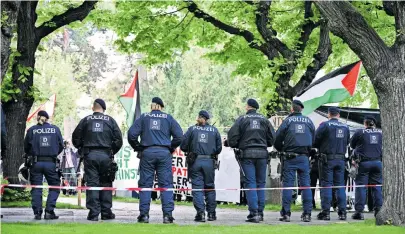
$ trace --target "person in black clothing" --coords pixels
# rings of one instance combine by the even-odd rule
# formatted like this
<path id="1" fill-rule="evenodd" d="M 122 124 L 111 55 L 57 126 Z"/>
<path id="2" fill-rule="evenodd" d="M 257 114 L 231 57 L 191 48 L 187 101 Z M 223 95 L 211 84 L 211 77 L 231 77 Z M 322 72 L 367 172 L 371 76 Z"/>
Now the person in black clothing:
<path id="1" fill-rule="evenodd" d="M 112 187 L 112 181 L 107 175 L 113 161 L 113 157 L 121 148 L 123 143 L 122 134 L 116 122 L 112 117 L 105 115 L 106 105 L 102 99 L 95 99 L 92 109 L 94 113 L 82 119 L 72 134 L 72 139 L 73 145 L 81 151 L 84 156 L 84 166 L 86 186 L 93 187 Z M 89 210 L 87 220 L 94 221 L 98 221 L 98 217 L 101 211 L 101 219 L 104 220 L 114 219 L 115 217 L 111 210 L 112 204 L 112 191 L 108 191 L 86 190 L 86 206 Z"/>

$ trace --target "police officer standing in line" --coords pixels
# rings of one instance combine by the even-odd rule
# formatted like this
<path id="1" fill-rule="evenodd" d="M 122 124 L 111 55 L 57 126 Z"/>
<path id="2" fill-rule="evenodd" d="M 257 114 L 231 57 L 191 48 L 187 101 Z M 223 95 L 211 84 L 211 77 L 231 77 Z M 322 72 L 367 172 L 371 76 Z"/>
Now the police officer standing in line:
<path id="1" fill-rule="evenodd" d="M 298 178 L 300 186 L 305 187 L 310 187 L 309 168 L 309 161 L 308 157 L 313 143 L 315 128 L 313 122 L 307 117 L 302 115 L 302 110 L 304 106 L 300 100 L 293 100 L 292 105 L 291 114 L 285 119 L 279 129 L 277 130 L 275 143 L 274 145 L 277 151 L 282 152 L 283 155 L 281 160 L 284 160 L 283 171 L 283 187 L 292 187 L 294 184 L 296 173 L 298 171 Z M 281 217 L 279 221 L 290 222 L 291 211 L 290 210 L 292 196 L 291 198 L 292 191 L 288 189 L 284 190 L 283 189 Z M 311 189 L 304 189 L 302 192 L 303 208 L 302 221 L 307 222 L 311 221 L 312 200 Z"/>
<path id="2" fill-rule="evenodd" d="M 112 117 L 105 115 L 106 105 L 102 99 L 95 99 L 92 109 L 94 113 L 82 119 L 72 134 L 72 143 L 81 153 L 84 158 L 84 167 L 86 186 L 91 187 L 112 187 L 112 181 L 107 175 L 112 165 L 113 157 L 120 149 L 123 143 L 122 138 L 122 134 L 116 122 Z M 86 220 L 93 221 L 98 221 L 98 217 L 101 212 L 101 220 L 108 220 L 116 218 L 111 210 L 112 204 L 112 191 L 108 191 L 86 190 L 86 207 L 90 210 Z"/>
<path id="3" fill-rule="evenodd" d="M 42 185 L 44 175 L 48 184 L 54 186 L 60 186 L 60 176 L 57 170 L 57 156 L 63 151 L 63 139 L 60 130 L 57 126 L 52 125 L 47 122 L 49 117 L 46 111 L 38 111 L 37 118 L 38 124 L 28 129 L 24 143 L 24 150 L 27 155 L 31 155 L 34 158 L 32 167 L 30 169 L 30 181 L 31 185 Z M 46 204 L 44 219 L 48 220 L 57 219 L 60 217 L 55 215 L 54 211 L 60 191 L 59 189 L 49 189 L 49 192 Z M 31 192 L 32 198 L 32 207 L 36 220 L 41 220 L 43 211 L 42 208 L 42 188 L 32 188 Z"/>
<path id="4" fill-rule="evenodd" d="M 209 115 L 207 111 L 203 110 L 199 112 L 197 119 L 197 126 L 191 126 L 185 134 L 180 148 L 184 152 L 188 152 L 188 157 L 196 157 L 194 163 L 188 167 L 191 169 L 187 172 L 191 174 L 192 189 L 215 189 L 215 167 L 217 156 L 222 150 L 222 142 L 220 134 L 216 128 L 208 124 Z M 193 200 L 194 206 L 197 211 L 197 214 L 194 220 L 198 222 L 205 222 L 205 205 L 206 205 L 208 214 L 208 221 L 212 221 L 216 220 L 216 190 L 210 190 L 208 191 L 192 191 Z M 205 196 L 206 204 L 204 203 L 204 192 Z"/>
<path id="5" fill-rule="evenodd" d="M 350 138 L 350 131 L 347 125 L 338 121 L 340 114 L 339 108 L 331 107 L 328 110 L 328 121 L 322 123 L 316 131 L 315 140 L 313 147 L 319 149 L 319 168 L 321 172 L 320 177 L 321 183 L 321 187 L 344 186 L 345 160 L 345 156 Z M 330 220 L 330 210 L 332 199 L 332 188 L 323 188 L 321 191 L 321 202 L 322 210 L 317 217 L 320 220 Z M 345 188 L 337 188 L 338 209 L 338 215 L 340 220 L 346 220 L 346 195 Z"/>
<path id="6" fill-rule="evenodd" d="M 233 148 L 237 148 L 241 150 L 241 165 L 245 174 L 244 183 L 246 189 L 255 189 L 246 192 L 250 215 L 247 216 L 247 222 L 257 223 L 263 220 L 263 212 L 265 205 L 265 191 L 260 189 L 265 187 L 268 156 L 267 147 L 271 147 L 273 145 L 275 132 L 273 127 L 267 118 L 256 112 L 259 107 L 259 105 L 257 101 L 253 99 L 248 99 L 246 108 L 247 112 L 245 115 L 239 117 L 231 128 L 228 133 L 228 139 L 225 143 L 225 147 L 228 145 Z"/>
<path id="7" fill-rule="evenodd" d="M 142 114 L 134 123 L 128 131 L 128 141 L 135 151 L 137 151 L 140 157 L 140 177 L 138 184 L 140 188 L 152 188 L 154 179 L 155 171 L 157 175 L 159 188 L 173 188 L 172 161 L 172 154 L 177 147 L 181 144 L 183 133 L 181 128 L 176 120 L 170 115 L 161 111 L 164 106 L 163 101 L 158 97 L 153 97 L 151 107 L 151 112 Z M 161 193 L 163 217 L 163 223 L 173 223 L 172 211 L 174 210 L 173 191 L 165 191 Z M 151 191 L 140 191 L 139 195 L 140 197 L 138 223 L 149 223 L 149 215 L 151 195 Z M 140 135 L 141 142 L 137 139 Z"/>
<path id="8" fill-rule="evenodd" d="M 351 140 L 350 145 L 354 150 L 355 159 L 355 163 L 358 167 L 358 173 L 355 180 L 356 185 L 382 185 L 382 130 L 376 128 L 376 124 L 377 122 L 375 118 L 371 116 L 366 116 L 364 121 L 365 129 L 363 129 L 356 131 Z M 353 219 L 364 220 L 363 212 L 366 199 L 366 187 L 356 187 L 355 192 L 355 212 L 352 217 Z M 377 215 L 382 205 L 382 192 L 381 187 L 371 187 L 374 203 L 374 214 Z"/>

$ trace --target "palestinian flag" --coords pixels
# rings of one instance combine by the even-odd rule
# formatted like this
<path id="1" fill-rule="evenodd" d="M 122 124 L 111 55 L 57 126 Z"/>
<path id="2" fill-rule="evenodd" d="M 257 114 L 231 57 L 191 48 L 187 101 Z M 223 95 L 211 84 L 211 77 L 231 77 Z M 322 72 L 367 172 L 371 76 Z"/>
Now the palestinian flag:
<path id="1" fill-rule="evenodd" d="M 294 99 L 300 100 L 304 105 L 303 115 L 307 115 L 311 113 L 319 107 L 324 104 L 331 103 L 338 103 L 345 100 L 345 99 L 354 95 L 356 89 L 357 83 L 361 68 L 361 61 L 359 61 L 354 63 L 340 68 L 334 71 L 315 81 L 309 86 L 299 94 Z"/>
<path id="2" fill-rule="evenodd" d="M 120 95 L 119 100 L 127 113 L 127 118 L 126 122 L 128 127 L 131 127 L 135 120 L 140 117 L 141 113 L 140 102 L 139 83 L 138 78 L 138 71 L 137 71 L 129 89 L 124 94 Z"/>

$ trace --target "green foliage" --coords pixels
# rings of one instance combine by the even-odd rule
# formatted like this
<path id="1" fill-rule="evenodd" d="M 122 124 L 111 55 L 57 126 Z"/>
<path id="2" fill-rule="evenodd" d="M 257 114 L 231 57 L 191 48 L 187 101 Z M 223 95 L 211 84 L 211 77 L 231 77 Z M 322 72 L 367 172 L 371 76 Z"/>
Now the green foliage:
<path id="1" fill-rule="evenodd" d="M 4 191 L 3 195 L 1 197 L 1 201 L 3 202 L 7 202 L 24 201 L 30 201 L 31 197 L 30 193 L 28 190 L 24 189 L 15 189 L 5 188 Z"/>
<path id="2" fill-rule="evenodd" d="M 218 63 L 235 65 L 235 69 L 232 74 L 237 75 L 249 76 L 248 80 L 252 81 L 258 90 L 260 97 L 268 103 L 279 96 L 275 92 L 277 76 L 282 73 L 279 69 L 281 65 L 293 61 L 286 61 L 278 57 L 270 61 L 260 52 L 249 47 L 248 43 L 241 37 L 228 34 L 209 23 L 195 17 L 186 9 L 187 3 L 180 1 L 118 1 L 113 9 L 109 8 L 98 9 L 92 13 L 89 19 L 99 27 L 112 29 L 118 34 L 114 44 L 124 53 L 141 53 L 146 55 L 142 61 L 149 66 L 166 62 L 172 62 L 176 60 L 176 54 L 182 53 L 189 50 L 194 45 L 210 49 L 205 52 L 205 56 Z M 313 55 L 319 44 L 319 28 L 313 31 L 303 53 L 298 50 L 301 25 L 305 24 L 304 15 L 304 3 L 299 1 L 273 1 L 269 17 L 271 25 L 278 32 L 277 37 L 296 53 L 302 54 L 292 77 L 291 85 L 297 83 L 307 68 L 313 61 Z M 219 20 L 229 25 L 252 32 L 259 44 L 263 41 L 255 25 L 256 7 L 240 1 L 196 1 L 199 8 Z M 394 19 L 381 10 L 381 1 L 376 2 L 354 2 L 352 3 L 389 46 L 395 40 Z M 331 35 L 333 51 L 325 67 L 326 72 L 330 71 L 358 60 L 358 58 L 341 39 Z M 360 91 L 351 102 L 358 105 L 369 99 L 372 106 L 376 106 L 375 95 L 369 81 L 362 79 L 359 84 Z M 314 16 L 308 19 L 316 22 L 320 20 L 320 13 L 313 4 Z"/>
<path id="3" fill-rule="evenodd" d="M 40 87 L 41 95 L 41 100 L 35 103 L 36 106 L 40 105 L 45 100 L 49 98 L 52 94 L 56 93 L 56 102 L 53 123 L 54 124 L 61 127 L 63 126 L 64 117 L 69 116 L 77 119 L 76 107 L 77 107 L 76 101 L 78 97 L 78 94 L 84 91 L 84 89 L 80 83 L 75 80 L 76 75 L 73 63 L 77 59 L 74 55 L 68 54 L 64 54 L 60 48 L 56 47 L 52 47 L 43 52 L 37 52 L 37 61 L 36 66 L 40 73 L 35 75 L 34 83 L 36 87 Z"/>
<path id="4" fill-rule="evenodd" d="M 156 76 L 140 83 L 142 107 L 143 112 L 151 110 L 149 106 L 152 97 L 157 96 L 161 97 L 165 103 L 165 111 L 173 115 L 184 129 L 195 124 L 195 120 L 199 111 L 205 109 L 213 116 L 210 122 L 216 126 L 221 128 L 231 126 L 236 118 L 245 112 L 246 99 L 250 97 L 255 97 L 256 90 L 250 83 L 248 77 L 236 76 L 232 76 L 233 66 L 218 66 L 207 60 L 200 58 L 204 51 L 202 48 L 194 47 L 189 51 L 175 59 L 174 63 L 166 64 L 159 69 Z M 196 61 L 198 61 L 198 66 L 196 66 Z"/>

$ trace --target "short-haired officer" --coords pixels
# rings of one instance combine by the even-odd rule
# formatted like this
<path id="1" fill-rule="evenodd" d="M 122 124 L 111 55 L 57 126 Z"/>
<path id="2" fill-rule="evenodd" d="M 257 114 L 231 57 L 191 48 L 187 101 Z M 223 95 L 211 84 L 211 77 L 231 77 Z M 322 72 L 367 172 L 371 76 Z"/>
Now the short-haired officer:
<path id="1" fill-rule="evenodd" d="M 351 140 L 350 145 L 354 150 L 355 157 L 358 159 L 358 173 L 355 180 L 356 185 L 382 185 L 382 136 L 382 130 L 376 128 L 376 119 L 372 116 L 366 116 L 364 120 L 365 129 L 361 129 L 356 131 Z M 356 187 L 355 192 L 355 212 L 352 217 L 354 219 L 363 220 L 364 218 L 363 214 L 366 198 L 366 187 Z M 368 188 L 372 190 L 374 202 L 374 214 L 377 215 L 381 208 L 382 204 L 382 191 L 380 186 Z"/>
<path id="2" fill-rule="evenodd" d="M 321 187 L 328 187 L 321 189 L 321 202 L 322 210 L 317 217 L 320 220 L 330 220 L 330 210 L 332 199 L 332 190 L 331 186 L 344 186 L 345 161 L 345 157 L 350 138 L 350 130 L 346 124 L 339 122 L 338 118 L 340 117 L 340 110 L 335 107 L 330 107 L 328 110 L 328 121 L 321 123 L 315 134 L 315 141 L 313 146 L 318 149 L 320 154 L 319 159 L 321 175 Z M 340 220 L 346 220 L 346 196 L 345 187 L 337 188 L 338 214 Z"/>
<path id="3" fill-rule="evenodd" d="M 191 177 L 192 187 L 194 189 L 213 189 L 206 191 L 192 191 L 193 200 L 194 206 L 197 211 L 197 214 L 194 220 L 198 222 L 205 222 L 205 205 L 208 213 L 208 221 L 212 221 L 216 220 L 216 202 L 215 181 L 215 158 L 222 150 L 222 142 L 220 134 L 216 128 L 207 122 L 210 117 L 207 111 L 203 110 L 199 112 L 197 119 L 197 125 L 191 126 L 185 134 L 180 148 L 184 152 L 193 153 L 196 157 L 195 162 L 191 165 L 189 165 Z M 204 202 L 204 194 L 205 195 L 206 205 Z"/>
<path id="4" fill-rule="evenodd" d="M 154 97 L 152 101 L 150 113 L 143 113 L 134 123 L 128 131 L 128 141 L 133 148 L 140 155 L 140 177 L 138 184 L 140 188 L 152 188 L 154 179 L 155 171 L 157 175 L 159 188 L 173 188 L 172 161 L 172 152 L 180 145 L 183 134 L 182 130 L 177 121 L 169 114 L 162 112 L 164 105 L 163 101 L 158 97 Z M 173 190 L 161 192 L 163 219 L 163 223 L 173 223 L 172 211 L 174 211 Z M 149 223 L 149 215 L 151 195 L 151 191 L 140 191 L 139 195 L 140 197 L 138 222 L 145 223 Z M 142 138 L 140 143 L 138 137 Z"/>
<path id="5" fill-rule="evenodd" d="M 265 205 L 265 191 L 262 189 L 265 187 L 268 156 L 267 147 L 271 147 L 273 144 L 275 132 L 273 127 L 268 119 L 264 116 L 258 113 L 259 105 L 257 101 L 253 99 L 248 99 L 246 109 L 247 113 L 239 117 L 229 131 L 227 142 L 230 147 L 240 149 L 242 152 L 241 166 L 245 174 L 244 183 L 244 188 L 249 189 L 246 193 L 250 213 L 247 217 L 247 222 L 257 223 L 263 220 L 263 213 Z"/>
<path id="6" fill-rule="evenodd" d="M 26 154 L 34 157 L 34 162 L 30 170 L 30 181 L 31 185 L 42 185 L 44 175 L 48 185 L 53 186 L 60 186 L 60 177 L 57 168 L 57 156 L 63 151 L 63 139 L 59 128 L 48 123 L 49 117 L 48 113 L 45 111 L 39 111 L 37 115 L 37 124 L 28 129 L 24 143 L 24 150 Z M 60 191 L 59 189 L 49 189 L 44 218 L 48 220 L 60 218 L 56 216 L 54 211 Z M 31 192 L 32 200 L 32 207 L 36 220 L 41 220 L 43 211 L 42 208 L 42 188 L 32 188 Z"/>
<path id="7" fill-rule="evenodd" d="M 111 116 L 105 115 L 106 105 L 102 99 L 96 99 L 93 104 L 93 114 L 82 119 L 72 134 L 72 141 L 74 146 L 80 150 L 84 157 L 84 167 L 86 186 L 91 187 L 112 187 L 112 182 L 108 175 L 107 175 L 112 165 L 113 157 L 121 148 L 123 143 L 121 130 L 116 122 Z M 115 219 L 115 214 L 111 212 L 112 202 L 112 191 L 102 190 L 103 191 L 93 190 L 86 190 L 86 207 L 90 210 L 86 220 L 93 221 L 98 221 L 98 217 L 101 212 L 101 219 L 106 220 Z"/>
<path id="8" fill-rule="evenodd" d="M 312 147 L 315 133 L 315 128 L 313 122 L 307 117 L 302 115 L 302 110 L 304 106 L 301 101 L 295 99 L 292 103 L 291 114 L 283 121 L 276 134 L 275 147 L 279 152 L 283 152 L 284 156 L 283 161 L 284 159 L 283 172 L 283 187 L 292 187 L 294 184 L 296 173 L 297 172 L 300 186 L 305 187 L 310 187 L 309 170 L 309 160 L 308 156 Z M 291 214 L 290 208 L 291 206 L 292 193 L 291 189 L 283 189 L 281 217 L 279 221 L 289 222 Z M 311 222 L 312 200 L 311 189 L 304 189 L 302 192 L 303 208 L 302 221 L 307 222 Z"/>

